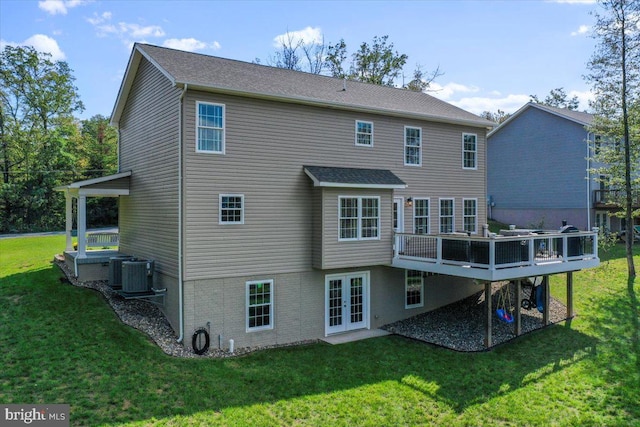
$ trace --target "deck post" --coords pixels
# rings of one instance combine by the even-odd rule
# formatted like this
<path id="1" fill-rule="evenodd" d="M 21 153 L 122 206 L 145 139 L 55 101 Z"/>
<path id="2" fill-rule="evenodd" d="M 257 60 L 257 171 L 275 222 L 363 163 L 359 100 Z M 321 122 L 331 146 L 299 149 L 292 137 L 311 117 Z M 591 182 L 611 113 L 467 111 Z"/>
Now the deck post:
<path id="1" fill-rule="evenodd" d="M 549 275 L 543 276 L 543 281 L 541 286 L 543 286 L 543 300 L 544 298 L 543 307 L 543 325 L 548 327 L 549 323 L 549 311 L 550 313 L 549 306 L 550 300 L 551 300 L 550 296 Z"/>
<path id="2" fill-rule="evenodd" d="M 86 258 L 86 195 L 79 195 L 77 203 L 77 217 L 78 243 L 77 258 Z"/>
<path id="3" fill-rule="evenodd" d="M 567 272 L 567 299 L 567 318 L 570 319 L 574 317 L 573 302 L 573 272 Z"/>
<path id="4" fill-rule="evenodd" d="M 73 221 L 72 210 L 73 198 L 68 189 L 64 192 L 65 198 L 65 217 L 66 221 L 65 225 L 66 243 L 66 251 L 73 251 L 72 233 Z"/>
<path id="5" fill-rule="evenodd" d="M 516 305 L 515 326 L 515 335 L 517 336 L 521 335 L 522 331 L 521 324 L 521 291 L 522 293 L 521 279 L 517 279 L 515 282 Z"/>
<path id="6" fill-rule="evenodd" d="M 492 286 L 491 282 L 485 282 L 485 300 L 486 316 L 485 321 L 486 321 L 485 344 L 485 348 L 489 349 L 492 345 L 492 297 L 491 290 Z"/>

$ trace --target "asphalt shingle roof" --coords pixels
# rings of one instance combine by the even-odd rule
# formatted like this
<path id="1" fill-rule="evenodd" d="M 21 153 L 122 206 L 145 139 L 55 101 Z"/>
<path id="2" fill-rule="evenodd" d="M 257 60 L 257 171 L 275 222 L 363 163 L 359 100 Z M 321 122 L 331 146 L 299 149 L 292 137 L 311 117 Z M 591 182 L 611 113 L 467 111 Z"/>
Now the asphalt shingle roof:
<path id="1" fill-rule="evenodd" d="M 311 166 L 303 166 L 304 170 L 312 179 L 317 186 L 335 186 L 372 187 L 401 188 L 406 187 L 406 183 L 399 178 L 389 170 L 377 169 L 344 168 L 338 167 Z"/>
<path id="2" fill-rule="evenodd" d="M 385 86 L 364 83 L 308 73 L 250 63 L 145 44 L 135 44 L 132 56 L 138 51 L 153 63 L 177 85 L 183 85 L 204 90 L 228 92 L 248 96 L 277 98 L 284 101 L 326 105 L 336 108 L 355 109 L 443 122 L 485 127 L 492 127 L 496 124 L 427 94 Z M 121 90 L 119 97 L 124 95 Z"/>

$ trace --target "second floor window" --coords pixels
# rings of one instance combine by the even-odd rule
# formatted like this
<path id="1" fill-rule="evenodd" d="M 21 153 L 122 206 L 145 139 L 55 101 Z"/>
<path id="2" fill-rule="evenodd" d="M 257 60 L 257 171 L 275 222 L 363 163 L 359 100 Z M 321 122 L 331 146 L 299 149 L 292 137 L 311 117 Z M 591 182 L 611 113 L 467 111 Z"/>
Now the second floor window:
<path id="1" fill-rule="evenodd" d="M 422 153 L 421 152 L 422 141 L 421 134 L 421 128 L 405 126 L 404 130 L 405 134 L 404 137 L 405 157 L 404 164 L 412 166 L 421 166 Z"/>
<path id="2" fill-rule="evenodd" d="M 355 144 L 359 146 L 373 146 L 373 123 L 364 121 L 356 121 L 356 135 Z"/>
<path id="3" fill-rule="evenodd" d="M 380 211 L 379 207 L 380 199 L 377 197 L 339 197 L 339 240 L 365 240 L 378 239 L 380 230 Z"/>
<path id="4" fill-rule="evenodd" d="M 225 146 L 225 121 L 224 117 L 225 113 L 225 105 L 200 102 L 197 102 L 197 133 L 196 137 L 197 141 L 196 151 L 199 152 L 224 154 Z"/>
<path id="5" fill-rule="evenodd" d="M 477 169 L 477 135 L 473 134 L 468 134 L 464 133 L 463 136 L 463 169 Z"/>

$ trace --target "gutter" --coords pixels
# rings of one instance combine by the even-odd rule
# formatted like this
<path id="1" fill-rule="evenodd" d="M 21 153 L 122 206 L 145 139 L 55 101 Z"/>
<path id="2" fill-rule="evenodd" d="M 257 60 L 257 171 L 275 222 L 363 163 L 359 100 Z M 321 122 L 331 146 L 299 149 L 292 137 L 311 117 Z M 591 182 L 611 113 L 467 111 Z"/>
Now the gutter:
<path id="1" fill-rule="evenodd" d="M 182 147 L 183 143 L 182 132 L 182 120 L 183 100 L 189 85 L 185 84 L 179 98 L 178 125 L 178 211 L 178 280 L 179 302 L 179 336 L 177 342 L 182 343 L 184 339 L 184 323 L 183 300 L 183 229 L 182 186 Z"/>

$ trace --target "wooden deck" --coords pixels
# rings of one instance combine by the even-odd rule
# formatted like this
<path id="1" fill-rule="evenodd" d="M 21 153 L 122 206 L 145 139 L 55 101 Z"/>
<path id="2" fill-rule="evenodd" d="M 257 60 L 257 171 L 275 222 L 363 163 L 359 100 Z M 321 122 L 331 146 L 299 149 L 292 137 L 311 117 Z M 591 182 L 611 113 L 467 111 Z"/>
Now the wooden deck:
<path id="1" fill-rule="evenodd" d="M 597 232 L 576 232 L 570 233 L 540 232 L 525 235 L 480 237 L 461 235 L 426 235 L 397 233 L 395 239 L 392 266 L 402 268 L 450 275 L 475 279 L 490 282 L 570 272 L 599 266 L 597 239 Z"/>

